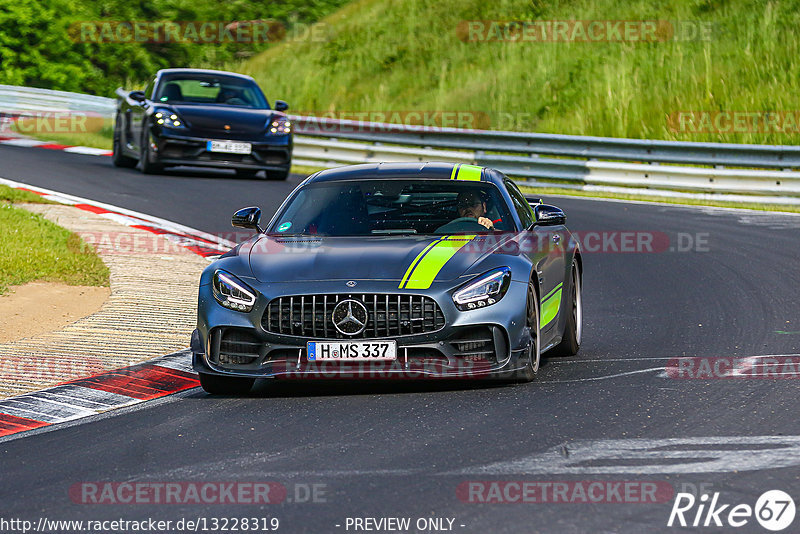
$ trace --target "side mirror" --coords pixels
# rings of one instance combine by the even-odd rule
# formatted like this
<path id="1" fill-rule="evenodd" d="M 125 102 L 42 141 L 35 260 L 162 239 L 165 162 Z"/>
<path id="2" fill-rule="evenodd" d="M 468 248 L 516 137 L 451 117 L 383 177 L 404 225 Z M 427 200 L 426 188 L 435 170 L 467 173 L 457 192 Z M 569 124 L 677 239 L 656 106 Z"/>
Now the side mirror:
<path id="1" fill-rule="evenodd" d="M 276 100 L 275 103 L 274 107 L 275 111 L 283 112 L 289 109 L 289 104 L 282 100 Z"/>
<path id="2" fill-rule="evenodd" d="M 146 97 L 144 91 L 138 90 L 134 90 L 136 91 L 131 91 L 129 94 L 129 98 L 133 100 L 138 102 L 142 102 L 146 100 Z"/>
<path id="3" fill-rule="evenodd" d="M 233 227 L 258 230 L 258 232 L 263 232 L 259 226 L 261 215 L 261 209 L 257 207 L 248 207 L 236 211 L 232 217 L 231 223 Z"/>
<path id="4" fill-rule="evenodd" d="M 550 226 L 564 225 L 566 221 L 566 216 L 563 210 L 555 206 L 544 204 L 538 204 L 534 206 L 535 222 L 537 225 Z"/>

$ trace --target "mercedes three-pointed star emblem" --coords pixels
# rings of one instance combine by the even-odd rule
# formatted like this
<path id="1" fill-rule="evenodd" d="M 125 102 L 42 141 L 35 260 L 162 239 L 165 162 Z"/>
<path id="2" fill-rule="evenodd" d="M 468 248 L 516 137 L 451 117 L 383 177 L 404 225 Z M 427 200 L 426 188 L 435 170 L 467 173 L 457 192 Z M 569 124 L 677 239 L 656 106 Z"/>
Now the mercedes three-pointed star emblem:
<path id="1" fill-rule="evenodd" d="M 332 319 L 335 328 L 341 333 L 345 335 L 352 336 L 359 334 L 366 328 L 368 320 L 368 312 L 366 307 L 360 301 L 352 299 L 346 299 L 337 303 L 333 310 Z"/>

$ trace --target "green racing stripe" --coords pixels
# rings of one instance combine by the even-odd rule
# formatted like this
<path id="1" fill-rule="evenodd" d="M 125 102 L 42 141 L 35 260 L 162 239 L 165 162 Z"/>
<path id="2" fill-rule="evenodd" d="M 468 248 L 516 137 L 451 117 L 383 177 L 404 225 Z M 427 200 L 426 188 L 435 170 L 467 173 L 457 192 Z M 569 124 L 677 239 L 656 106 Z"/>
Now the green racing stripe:
<path id="1" fill-rule="evenodd" d="M 563 286 L 563 283 L 559 283 L 556 287 L 547 294 L 542 300 L 541 307 L 540 328 L 544 327 L 557 317 L 560 306 Z"/>
<path id="2" fill-rule="evenodd" d="M 454 256 L 459 250 L 473 239 L 476 235 L 458 235 L 456 236 L 445 236 L 429 244 L 414 260 L 408 268 L 400 282 L 399 289 L 428 289 L 448 260 Z"/>
<path id="3" fill-rule="evenodd" d="M 454 166 L 451 175 L 451 179 L 465 180 L 476 181 L 480 181 L 483 169 L 482 167 L 474 165 L 459 164 Z"/>

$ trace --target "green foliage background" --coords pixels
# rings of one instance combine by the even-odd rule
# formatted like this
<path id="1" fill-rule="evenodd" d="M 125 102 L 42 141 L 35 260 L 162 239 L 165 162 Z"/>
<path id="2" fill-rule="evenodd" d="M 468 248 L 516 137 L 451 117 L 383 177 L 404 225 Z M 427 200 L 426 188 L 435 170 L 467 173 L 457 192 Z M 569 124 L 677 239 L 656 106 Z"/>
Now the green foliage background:
<path id="1" fill-rule="evenodd" d="M 146 0 L 139 2 L 124 0 L 79 1 L 75 0 L 0 0 L 0 84 L 21 85 L 109 96 L 120 86 L 130 87 L 139 84 L 158 69 L 170 67 L 220 67 L 231 61 L 246 58 L 270 45 L 243 43 L 200 44 L 188 43 L 102 43 L 82 42 L 69 33 L 72 24 L 88 21 L 216 21 L 275 20 L 288 26 L 313 22 L 344 4 L 347 0 L 285 0 L 263 1 L 227 0 L 223 2 L 210 0 Z"/>

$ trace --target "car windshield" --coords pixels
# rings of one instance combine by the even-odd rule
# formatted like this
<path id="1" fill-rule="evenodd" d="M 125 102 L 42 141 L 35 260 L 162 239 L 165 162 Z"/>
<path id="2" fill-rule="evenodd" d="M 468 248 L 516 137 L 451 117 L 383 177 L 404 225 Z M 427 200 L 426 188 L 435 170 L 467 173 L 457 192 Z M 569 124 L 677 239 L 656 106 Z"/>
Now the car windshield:
<path id="1" fill-rule="evenodd" d="M 404 234 L 435 234 L 480 233 L 494 231 L 514 231 L 515 225 L 506 204 L 497 187 L 491 183 L 448 180 L 360 180 L 312 183 L 295 194 L 269 229 L 268 233 L 281 234 L 344 236 L 366 236 Z M 494 230 L 489 230 L 477 222 L 478 216 L 485 217 L 493 222 Z"/>
<path id="2" fill-rule="evenodd" d="M 166 103 L 218 105 L 241 107 L 256 109 L 270 109 L 262 92 L 255 82 L 242 78 L 225 76 L 201 75 L 173 75 L 165 77 L 160 81 L 156 101 Z"/>

